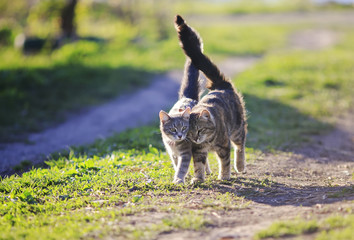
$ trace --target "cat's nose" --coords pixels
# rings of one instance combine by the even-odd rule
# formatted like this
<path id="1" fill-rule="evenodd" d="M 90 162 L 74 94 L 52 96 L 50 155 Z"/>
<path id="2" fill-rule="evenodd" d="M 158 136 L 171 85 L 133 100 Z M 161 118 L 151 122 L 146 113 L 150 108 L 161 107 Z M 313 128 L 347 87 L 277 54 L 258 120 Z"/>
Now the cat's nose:
<path id="1" fill-rule="evenodd" d="M 180 140 L 182 137 L 182 136 L 183 135 L 179 134 L 177 135 Z"/>

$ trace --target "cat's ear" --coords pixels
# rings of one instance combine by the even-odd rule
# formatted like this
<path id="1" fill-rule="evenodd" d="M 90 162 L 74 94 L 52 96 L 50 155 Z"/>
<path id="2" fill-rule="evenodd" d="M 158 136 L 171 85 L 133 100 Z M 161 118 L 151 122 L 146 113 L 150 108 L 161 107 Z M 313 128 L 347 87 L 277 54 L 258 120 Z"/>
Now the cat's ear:
<path id="1" fill-rule="evenodd" d="M 205 109 L 200 113 L 199 117 L 203 119 L 204 120 L 209 120 L 211 117 L 211 115 L 209 111 Z"/>
<path id="2" fill-rule="evenodd" d="M 189 119 L 191 111 L 192 110 L 188 107 L 187 107 L 182 114 L 182 117 L 186 119 Z"/>
<path id="3" fill-rule="evenodd" d="M 165 111 L 161 110 L 159 113 L 159 117 L 161 122 L 163 123 L 169 120 L 170 118 L 170 117 Z"/>

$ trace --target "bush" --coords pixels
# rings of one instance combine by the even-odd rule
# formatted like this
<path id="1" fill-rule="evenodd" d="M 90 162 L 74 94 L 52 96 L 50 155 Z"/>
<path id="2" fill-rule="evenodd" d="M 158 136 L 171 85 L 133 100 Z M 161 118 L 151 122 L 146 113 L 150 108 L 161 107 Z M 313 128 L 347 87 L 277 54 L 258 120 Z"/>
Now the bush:
<path id="1" fill-rule="evenodd" d="M 12 30 L 11 28 L 7 26 L 2 26 L 4 27 L 0 27 L 0 46 L 6 46 L 11 45 L 12 41 Z"/>

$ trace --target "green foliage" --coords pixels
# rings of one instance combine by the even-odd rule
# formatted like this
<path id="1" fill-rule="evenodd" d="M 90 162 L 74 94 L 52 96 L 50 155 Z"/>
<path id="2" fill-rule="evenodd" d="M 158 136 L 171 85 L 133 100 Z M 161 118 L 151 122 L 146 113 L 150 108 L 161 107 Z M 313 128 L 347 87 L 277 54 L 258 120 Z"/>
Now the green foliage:
<path id="1" fill-rule="evenodd" d="M 12 31 L 10 27 L 5 25 L 6 26 L 0 26 L 0 46 L 4 46 L 9 45 L 12 43 Z"/>
<path id="2" fill-rule="evenodd" d="M 53 54 L 53 58 L 60 64 L 77 64 L 81 62 L 87 57 L 94 56 L 98 54 L 100 50 L 100 46 L 98 43 L 86 41 L 80 41 L 74 43 L 68 44 L 59 49 Z"/>
<path id="3" fill-rule="evenodd" d="M 59 28 L 60 20 L 60 14 L 62 9 L 65 5 L 66 1 L 56 0 L 43 0 L 34 5 L 33 5 L 28 14 L 27 21 L 28 26 L 27 27 L 32 35 L 43 37 L 54 36 L 56 35 Z"/>

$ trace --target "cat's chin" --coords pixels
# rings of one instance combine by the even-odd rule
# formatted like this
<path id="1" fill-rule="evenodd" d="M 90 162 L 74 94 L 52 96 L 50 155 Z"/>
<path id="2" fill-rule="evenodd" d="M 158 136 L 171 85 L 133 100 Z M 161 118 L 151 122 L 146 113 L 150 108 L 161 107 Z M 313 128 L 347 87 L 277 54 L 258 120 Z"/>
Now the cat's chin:
<path id="1" fill-rule="evenodd" d="M 192 142 L 196 144 L 200 144 L 204 142 L 205 141 L 199 140 L 195 141 L 197 140 L 191 140 Z"/>
<path id="2" fill-rule="evenodd" d="M 176 142 L 181 142 L 185 140 L 187 138 L 178 139 L 174 138 L 170 138 L 171 141 Z"/>
<path id="3" fill-rule="evenodd" d="M 181 142 L 185 140 L 185 138 L 181 139 L 176 139 L 173 141 L 177 142 Z"/>

